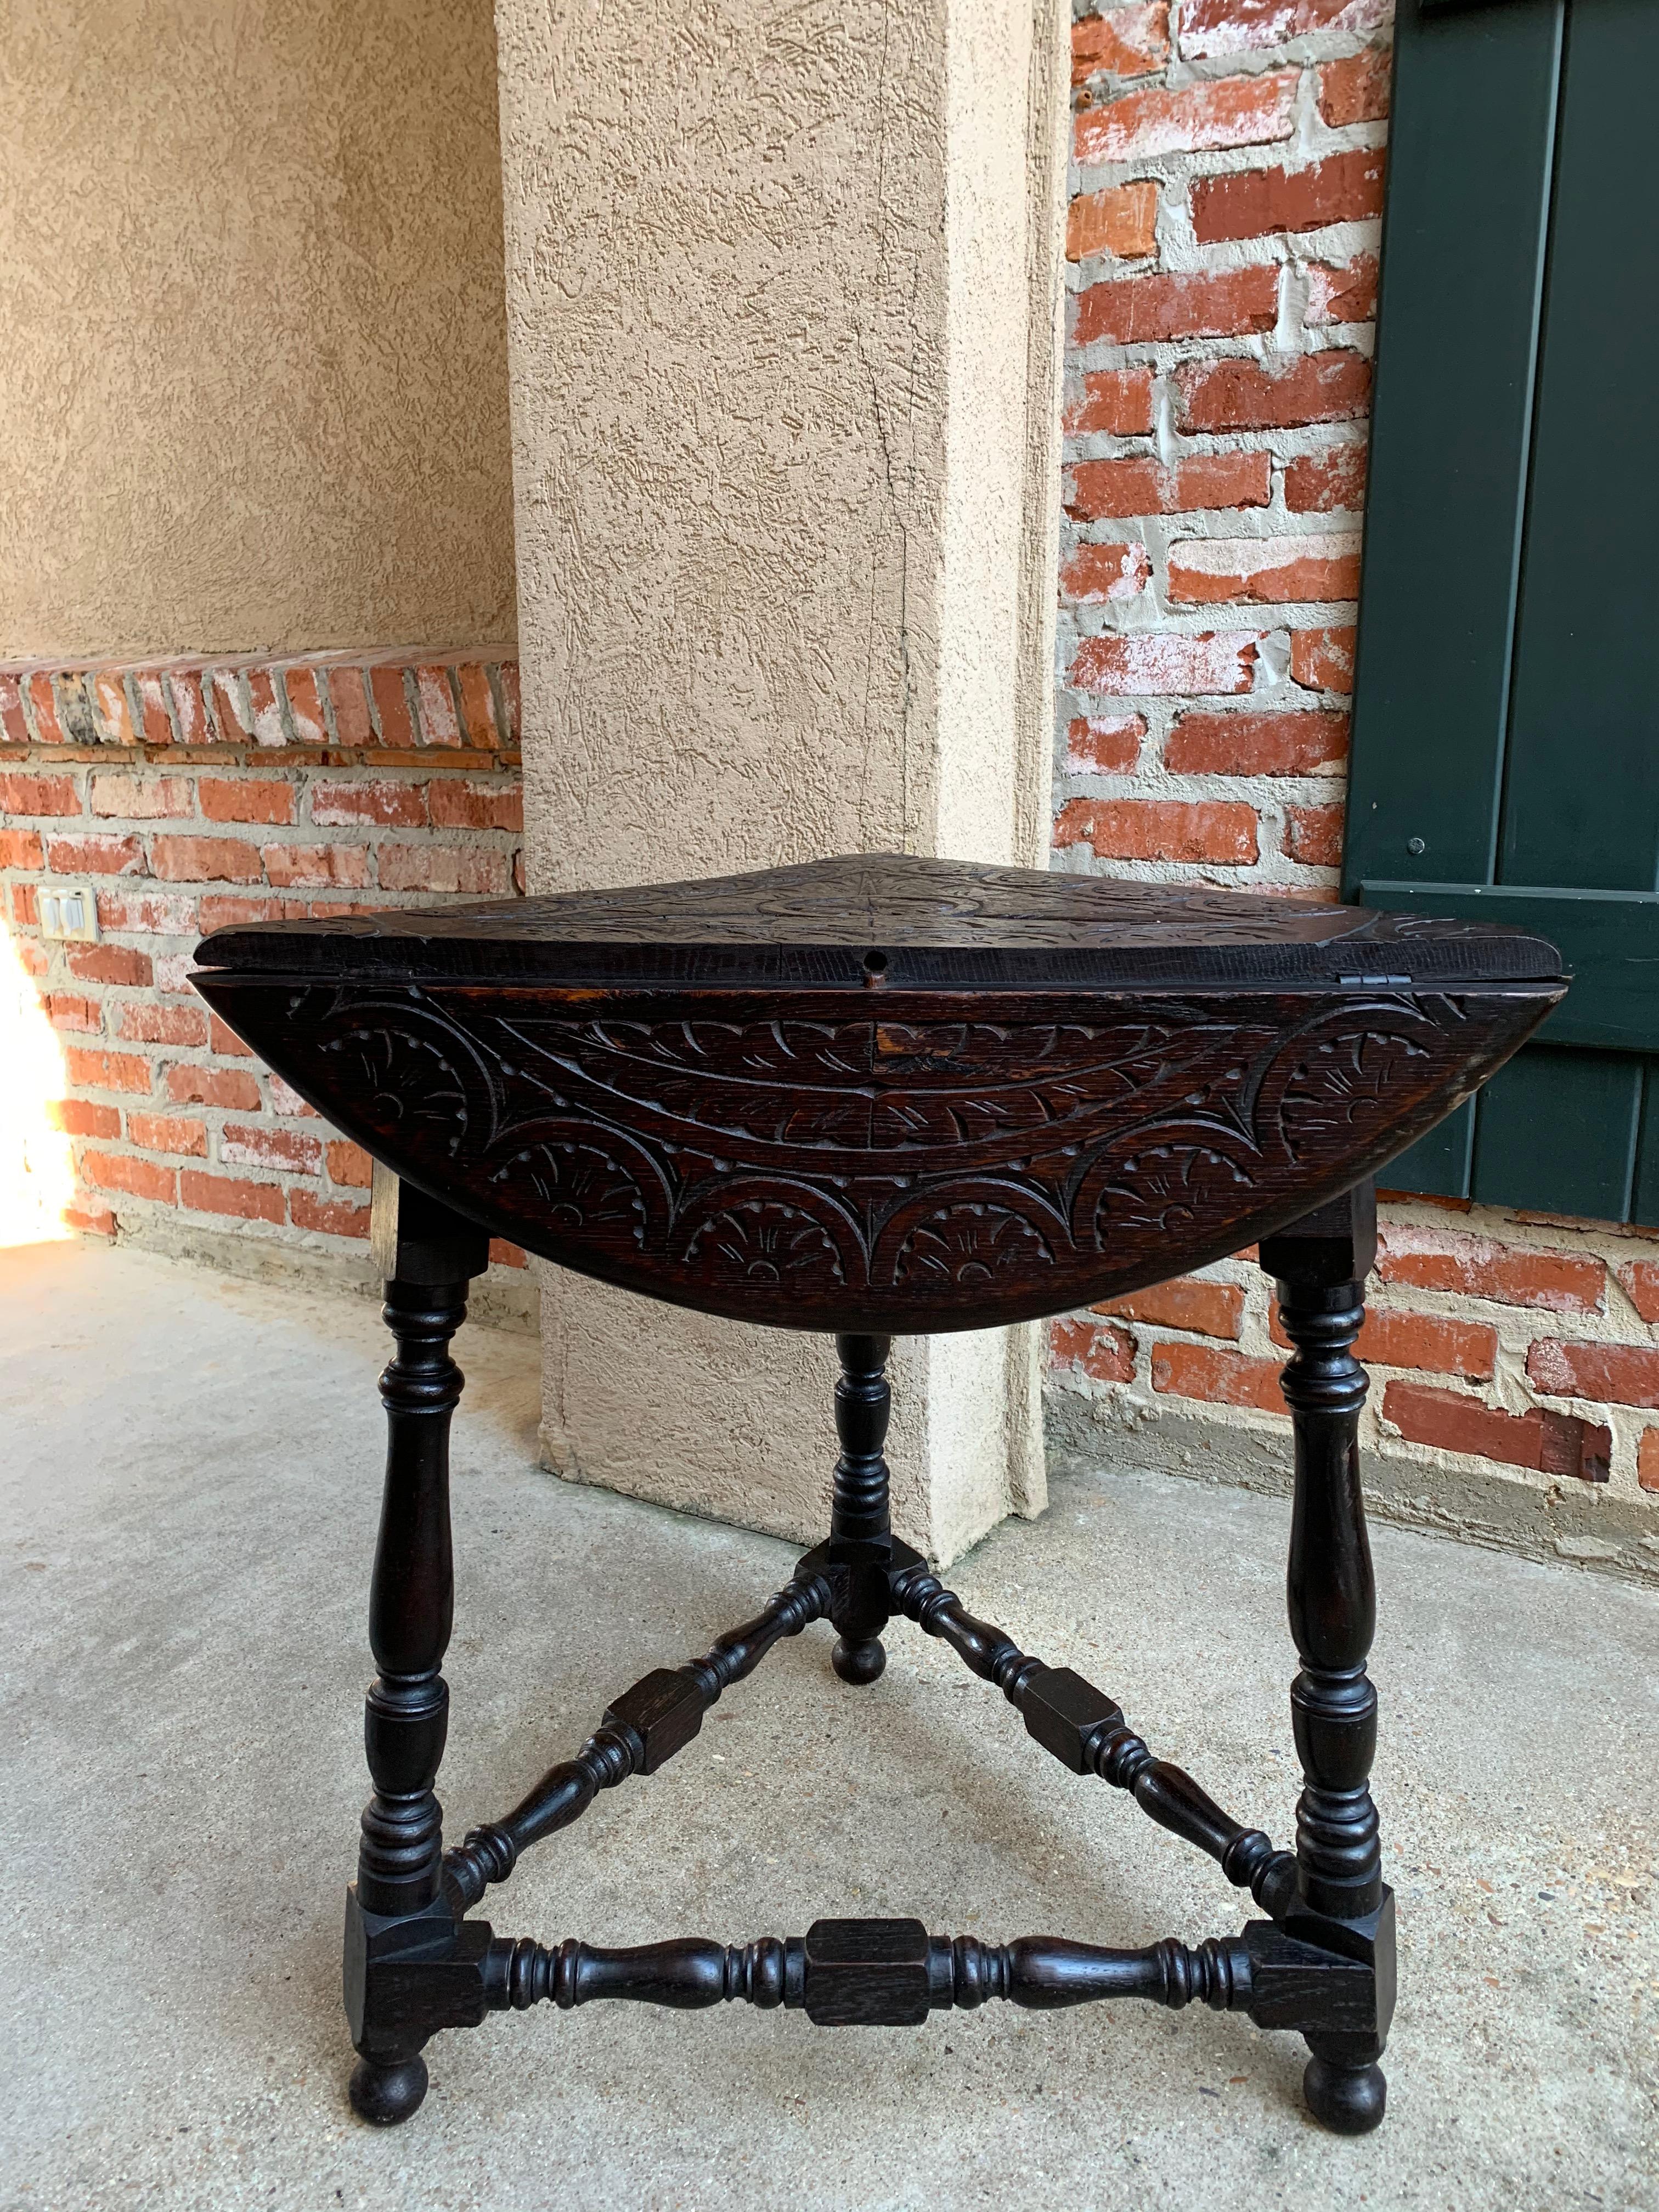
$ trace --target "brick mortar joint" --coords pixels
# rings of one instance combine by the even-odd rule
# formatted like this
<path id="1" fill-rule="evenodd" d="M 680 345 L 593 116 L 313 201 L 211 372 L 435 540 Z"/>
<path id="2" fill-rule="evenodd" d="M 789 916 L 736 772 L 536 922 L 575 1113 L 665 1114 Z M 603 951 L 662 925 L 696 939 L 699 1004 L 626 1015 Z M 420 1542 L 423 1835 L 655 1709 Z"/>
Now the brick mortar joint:
<path id="1" fill-rule="evenodd" d="M 1566 1477 L 1520 1466 L 1502 1456 L 1407 1438 L 1383 1411 L 1387 1392 L 1393 1382 L 1425 1390 L 1449 1410 L 1458 1404 L 1511 1419 L 1536 1413 L 1608 1432 L 1608 1480 L 1582 1485 L 1593 1494 L 1650 1507 L 1655 1494 L 1639 1480 L 1638 1459 L 1649 1437 L 1659 1437 L 1659 1407 L 1550 1390 L 1526 1373 L 1527 1354 L 1542 1340 L 1659 1356 L 1659 1324 L 1645 1324 L 1632 1307 L 1626 1314 L 1610 1272 L 1606 1285 L 1610 1311 L 1585 1315 L 1477 1300 L 1471 1293 L 1371 1281 L 1366 1303 L 1371 1313 L 1395 1319 L 1452 1325 L 1492 1338 L 1492 1374 L 1471 1376 L 1453 1363 L 1409 1364 L 1367 1355 L 1376 1383 L 1362 1423 L 1362 1440 L 1386 1457 L 1434 1468 L 1449 1456 L 1534 1486 L 1559 1490 Z M 1254 1261 L 1234 1257 L 1178 1280 L 1236 1286 L 1243 1291 L 1234 1336 L 1210 1333 L 1170 1320 L 1139 1319 L 1084 1308 L 1055 1325 L 1083 1324 L 1130 1346 L 1133 1370 L 1131 1379 L 1088 1373 L 1082 1354 L 1051 1359 L 1051 1380 L 1062 1390 L 1121 1404 L 1134 1419 L 1153 1419 L 1182 1406 L 1202 1407 L 1204 1418 L 1265 1436 L 1284 1436 L 1285 1413 L 1181 1389 L 1158 1390 L 1152 1366 L 1158 1350 L 1186 1349 L 1228 1362 L 1255 1363 L 1277 1371 L 1290 1355 L 1269 1334 L 1273 1301 L 1268 1285 Z M 1555 1249 L 1519 1241 L 1530 1226 L 1501 1220 L 1480 1224 L 1512 1232 L 1504 1254 L 1547 1255 Z M 1603 1242 L 1623 1243 L 1613 1231 L 1601 1231 Z"/>
<path id="2" fill-rule="evenodd" d="M 1103 287 L 1087 344 L 1068 334 L 1066 406 L 1083 409 L 1085 374 L 1146 379 L 1147 398 L 1100 397 L 1101 411 L 1151 412 L 1152 426 L 1067 432 L 1067 466 L 1115 461 L 1176 471 L 1226 460 L 1237 474 L 1158 487 L 1173 514 L 1066 515 L 1061 559 L 1090 544 L 1137 543 L 1146 549 L 1142 587 L 1107 601 L 1063 601 L 1059 615 L 1054 807 L 1066 831 L 1057 866 L 1145 881 L 1211 883 L 1329 895 L 1338 889 L 1334 848 L 1346 780 L 1341 763 L 1294 777 L 1266 774 L 1247 758 L 1176 770 L 1165 749 L 1185 712 L 1344 712 L 1346 696 L 1291 669 L 1297 633 L 1352 627 L 1353 602 L 1268 597 L 1269 591 L 1338 580 L 1338 570 L 1270 578 L 1260 571 L 1352 557 L 1359 520 L 1331 455 L 1364 447 L 1368 415 L 1346 376 L 1306 368 L 1316 355 L 1365 357 L 1372 339 L 1368 297 L 1380 231 L 1374 203 L 1388 123 L 1342 95 L 1326 70 L 1389 52 L 1386 23 L 1266 38 L 1234 8 L 1194 21 L 1138 10 L 1114 39 L 1111 9 L 1084 13 L 1079 52 L 1114 56 L 1127 40 L 1124 75 L 1102 70 L 1073 85 L 1069 201 L 1130 189 L 1141 192 L 1121 254 L 1111 252 L 1109 226 L 1076 231 L 1094 250 L 1067 264 L 1066 283 L 1079 297 Z M 1136 714 L 1146 725 L 1119 764 L 1091 768 L 1087 745 L 1071 757 L 1069 721 Z M 1204 583 L 1212 562 L 1197 551 L 1180 556 L 1186 599 L 1170 598 L 1175 548 L 1219 540 L 1249 544 L 1234 597 Z M 1202 701 L 1186 688 L 1204 670 L 1188 641 L 1212 636 L 1241 652 L 1225 693 Z M 1197 392 L 1229 362 L 1271 386 L 1244 385 L 1224 409 L 1176 403 L 1189 375 Z M 1127 505 L 1136 489 L 1127 477 L 1091 487 L 1079 505 Z M 1242 237 L 1212 236 L 1211 210 L 1255 212 L 1254 192 L 1262 204 Z M 1226 429 L 1184 426 L 1187 412 L 1248 416 Z M 1334 420 L 1282 424 L 1262 418 L 1330 407 Z M 1265 328 L 1256 290 L 1271 281 L 1277 310 Z M 1183 504 L 1206 493 L 1232 501 L 1212 508 Z M 1300 538 L 1343 541 L 1301 554 Z M 1114 158 L 1079 162 L 1083 146 Z M 1314 376 L 1305 392 L 1279 380 Z M 1265 505 L 1254 471 L 1267 470 Z"/>
<path id="3" fill-rule="evenodd" d="M 174 770 L 209 769 L 224 772 L 265 769 L 277 775 L 309 771 L 447 773 L 521 773 L 523 757 L 519 749 L 504 746 L 489 750 L 434 747 L 416 750 L 367 747 L 264 746 L 228 743 L 209 746 L 166 746 L 112 743 L 76 746 L 47 742 L 15 743 L 0 739 L 0 769 L 70 769 L 76 768 Z"/>
<path id="4" fill-rule="evenodd" d="M 270 669 L 436 665 L 516 663 L 520 653 L 516 641 L 454 643 L 441 648 L 421 646 L 386 646 L 290 651 L 173 652 L 148 655 L 89 656 L 61 653 L 21 658 L 0 658 L 0 677 L 72 672 L 82 675 L 167 674 L 222 670 L 241 672 L 258 668 Z"/>
<path id="5" fill-rule="evenodd" d="M 1360 1417 L 1360 1447 L 1388 1460 L 1437 1469 L 1449 1461 L 1474 1466 L 1536 1492 L 1643 1505 L 1659 1517 L 1659 1497 L 1638 1479 L 1638 1453 L 1644 1436 L 1659 1431 L 1650 1409 L 1595 1401 L 1529 1403 L 1520 1411 L 1549 1413 L 1611 1431 L 1609 1474 L 1602 1482 L 1553 1474 L 1477 1451 L 1419 1441 L 1404 1436 L 1382 1411 L 1386 1389 L 1393 1382 L 1409 1384 L 1486 1413 L 1515 1418 L 1508 1407 L 1494 1405 L 1443 1372 L 1368 1362 L 1376 1381 Z M 1117 1404 L 1138 1421 L 1154 1423 L 1163 1415 L 1187 1410 L 1228 1429 L 1272 1440 L 1281 1451 L 1289 1435 L 1289 1413 L 1179 1391 L 1158 1391 L 1152 1383 L 1152 1343 L 1136 1340 L 1134 1379 L 1127 1382 L 1092 1377 L 1075 1365 L 1049 1365 L 1048 1385 L 1083 1399 Z M 1217 1352 L 1238 1354 L 1239 1346 L 1195 1335 L 1177 1339 L 1168 1328 L 1115 1321 L 1110 1326 Z M 1276 1346 L 1270 1350 L 1275 1364 L 1282 1364 L 1286 1355 Z"/>

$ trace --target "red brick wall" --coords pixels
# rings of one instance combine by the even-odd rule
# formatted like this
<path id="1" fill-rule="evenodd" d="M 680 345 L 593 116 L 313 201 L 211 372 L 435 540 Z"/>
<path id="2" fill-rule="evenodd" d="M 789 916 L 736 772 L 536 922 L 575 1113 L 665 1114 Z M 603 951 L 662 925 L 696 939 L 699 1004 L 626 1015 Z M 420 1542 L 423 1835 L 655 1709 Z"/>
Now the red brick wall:
<path id="1" fill-rule="evenodd" d="M 0 894 L 20 952 L 61 1041 L 68 1079 L 57 1116 L 72 1142 L 80 1189 L 72 1224 L 92 1233 L 145 1235 L 161 1217 L 343 1256 L 367 1234 L 368 1164 L 212 1017 L 185 981 L 198 937 L 219 925 L 264 917 L 325 915 L 523 890 L 516 665 L 510 658 L 383 656 L 101 669 L 0 668 Z M 37 891 L 70 883 L 94 888 L 99 940 L 66 943 L 40 934 Z"/>
<path id="2" fill-rule="evenodd" d="M 1392 1195 L 1384 1203 L 1379 1262 L 1359 1350 L 1374 1376 L 1361 1445 L 1402 1468 L 1456 1467 L 1522 1479 L 1539 1494 L 1571 1492 L 1580 1505 L 1604 1498 L 1635 1510 L 1606 1529 L 1624 1565 L 1642 1567 L 1659 1548 L 1643 1545 L 1642 1498 L 1659 1492 L 1659 1250 L 1652 1232 Z M 1267 1283 L 1247 1255 L 1156 1289 L 1110 1302 L 1054 1324 L 1050 1345 L 1054 1377 L 1061 1391 L 1124 1401 L 1122 1411 L 1205 1412 L 1225 1429 L 1282 1431 L 1286 1420 L 1277 1379 L 1288 1350 Z M 1569 1556 L 1591 1556 L 1577 1521 L 1564 1534 Z"/>
<path id="3" fill-rule="evenodd" d="M 1199 872 L 1205 879 L 1329 892 L 1339 854 L 1385 132 L 1387 47 L 1366 43 L 1385 10 L 1365 1 L 1278 0 L 1140 0 L 1074 24 L 1074 154 L 1067 246 L 1071 285 L 1060 592 L 1061 676 L 1066 690 L 1054 830 L 1060 864 L 1159 878 Z"/>
<path id="4" fill-rule="evenodd" d="M 1194 880 L 1331 897 L 1337 894 L 1387 125 L 1389 7 L 1376 0 L 1136 0 L 1079 15 L 1073 25 L 1074 87 L 1054 834 L 1057 866 L 1156 880 Z M 1599 1509 L 1559 1540 L 1631 1568 L 1659 1565 L 1659 1233 L 1402 1200 L 1388 1204 L 1376 1310 L 1363 1347 L 1376 1372 L 1364 1443 L 1429 1493 L 1440 1476 L 1524 1485 L 1525 1510 L 1556 1498 Z M 1184 1407 L 1240 1435 L 1283 1429 L 1279 1346 L 1258 1271 L 1240 1261 L 1054 1327 L 1055 1382 L 1132 1423 Z M 1445 580 L 1444 553 L 1425 535 L 1425 616 Z"/>

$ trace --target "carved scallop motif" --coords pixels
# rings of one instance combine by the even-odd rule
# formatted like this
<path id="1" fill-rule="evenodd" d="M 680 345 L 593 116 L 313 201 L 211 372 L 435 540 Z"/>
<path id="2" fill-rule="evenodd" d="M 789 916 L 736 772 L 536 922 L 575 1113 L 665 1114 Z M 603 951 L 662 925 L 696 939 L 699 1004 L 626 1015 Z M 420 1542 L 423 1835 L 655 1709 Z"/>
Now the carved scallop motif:
<path id="1" fill-rule="evenodd" d="M 1372 1169 L 1477 1083 L 1538 1018 L 1533 1000 L 1466 1003 L 1461 994 L 1238 993 L 982 994 L 965 1019 L 961 994 L 775 994 L 803 1010 L 767 1020 L 761 993 L 616 995 L 526 984 L 361 986 L 228 978 L 204 990 L 267 1059 L 378 1157 L 538 1252 L 647 1292 L 776 1325 L 867 1329 L 980 1327 L 1079 1304 L 1247 1243 L 1297 1198 Z"/>
<path id="2" fill-rule="evenodd" d="M 352 1097 L 374 1127 L 398 1132 L 454 1162 L 486 1146 L 495 1125 L 499 1085 L 494 1071 L 465 1033 L 449 1020 L 418 1002 L 400 1001 L 392 1006 L 361 1003 L 324 1018 L 317 1028 L 316 1049 L 329 1073 L 329 1085 Z"/>
<path id="3" fill-rule="evenodd" d="M 1019 1279 L 1033 1267 L 1049 1269 L 1055 1264 L 1056 1245 L 1065 1239 L 1064 1220 L 1048 1212 L 1039 1194 L 1010 1183 L 962 1182 L 940 1185 L 902 1209 L 883 1229 L 872 1279 L 918 1290 L 953 1288 L 968 1292 Z"/>
<path id="4" fill-rule="evenodd" d="M 1287 1156 L 1299 1166 L 1341 1157 L 1364 1139 L 1401 1121 L 1414 1091 L 1444 1086 L 1449 1042 L 1445 1032 L 1410 1006 L 1387 1005 L 1334 1017 L 1299 1036 L 1277 1053 L 1258 1093 L 1258 1122 L 1265 1145 L 1280 1144 Z"/>
<path id="5" fill-rule="evenodd" d="M 558 1240 L 611 1249 L 624 1240 L 641 1251 L 659 1237 L 665 1212 L 657 1190 L 657 1177 L 647 1159 L 629 1158 L 638 1149 L 611 1132 L 583 1130 L 543 1137 L 498 1161 L 488 1180 L 498 1203 Z"/>
<path id="6" fill-rule="evenodd" d="M 828 1290 L 845 1285 L 848 1272 L 840 1243 L 820 1214 L 778 1197 L 757 1194 L 732 1198 L 721 1207 L 702 1213 L 683 1243 L 684 1262 L 690 1279 L 717 1291 L 763 1293 L 773 1287 L 784 1293 Z"/>
<path id="7" fill-rule="evenodd" d="M 1170 1238 L 1174 1244 L 1211 1224 L 1239 1216 L 1249 1206 L 1257 1183 L 1254 1164 L 1222 1133 L 1153 1129 L 1131 1142 L 1120 1141 L 1094 1163 L 1080 1185 L 1073 1217 L 1079 1239 L 1106 1254 L 1117 1243 L 1153 1236 Z"/>

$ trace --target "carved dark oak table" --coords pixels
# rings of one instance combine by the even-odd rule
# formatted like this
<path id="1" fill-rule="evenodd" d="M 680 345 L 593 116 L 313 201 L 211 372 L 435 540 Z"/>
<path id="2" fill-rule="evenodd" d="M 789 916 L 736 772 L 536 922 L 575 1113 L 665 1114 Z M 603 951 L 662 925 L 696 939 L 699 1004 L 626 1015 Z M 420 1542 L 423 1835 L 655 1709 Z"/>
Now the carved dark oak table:
<path id="1" fill-rule="evenodd" d="M 1459 1103 L 1519 1046 L 1564 990 L 1555 949 L 1518 931 L 1260 897 L 891 858 L 861 858 L 703 883 L 218 932 L 200 946 L 197 988 L 270 1066 L 377 1160 L 374 1228 L 397 1351 L 382 1379 L 390 1443 L 371 1601 L 366 1747 L 374 1784 L 346 1917 L 345 1981 L 359 2113 L 395 2122 L 421 2102 L 429 2036 L 502 2008 L 624 1997 L 688 2008 L 732 2000 L 799 2008 L 816 2024 L 908 2024 L 995 1997 L 1042 2009 L 1129 1995 L 1178 2008 L 1194 1999 L 1306 2037 L 1308 2103 L 1328 2126 L 1360 2132 L 1382 2117 L 1382 2055 L 1395 1997 L 1394 1921 L 1370 1790 L 1376 1698 L 1364 1671 L 1375 1604 L 1354 1437 L 1367 1379 L 1352 1351 L 1375 1248 L 1372 1174 Z M 1294 1734 L 1304 1775 L 1292 1851 L 1234 1820 L 1179 1768 L 1154 1756 L 1109 1696 L 971 1616 L 889 1527 L 884 1363 L 892 1334 L 976 1328 L 1044 1316 L 1175 1276 L 1256 1243 L 1295 1351 L 1283 1374 L 1296 1462 L 1288 1571 Z M 656 1297 L 763 1324 L 834 1332 L 842 1367 L 830 1530 L 780 1593 L 698 1661 L 649 1673 L 507 1814 L 444 1851 L 434 1784 L 446 1735 L 452 1598 L 447 1432 L 463 1381 L 447 1351 L 493 1231 L 565 1266 Z M 1126 1950 L 1038 1936 L 1000 1944 L 932 1935 L 919 1920 L 822 1919 L 802 1936 L 731 1945 L 687 1936 L 629 1950 L 500 1939 L 470 1911 L 530 1844 L 579 1818 L 598 1790 L 658 1769 L 696 1736 L 704 1711 L 781 1639 L 827 1618 L 842 1680 L 868 1683 L 884 1665 L 882 1631 L 898 1616 L 944 1639 L 1015 1707 L 1034 1739 L 1073 1772 L 1097 1774 L 1209 1856 L 1261 1911 L 1239 1934 Z"/>

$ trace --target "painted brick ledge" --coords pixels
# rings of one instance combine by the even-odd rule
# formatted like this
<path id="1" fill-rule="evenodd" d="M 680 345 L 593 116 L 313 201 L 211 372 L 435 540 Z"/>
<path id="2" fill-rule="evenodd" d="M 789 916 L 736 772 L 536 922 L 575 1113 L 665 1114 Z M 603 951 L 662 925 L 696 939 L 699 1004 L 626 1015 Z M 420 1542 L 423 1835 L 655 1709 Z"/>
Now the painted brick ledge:
<path id="1" fill-rule="evenodd" d="M 519 667 L 512 649 L 471 647 L 441 653 L 424 647 L 330 652 L 279 657 L 265 655 L 189 656 L 118 662 L 0 661 L 0 752 L 14 748 L 163 750 L 209 748 L 398 752 L 434 750 L 516 757 L 520 743 Z"/>

